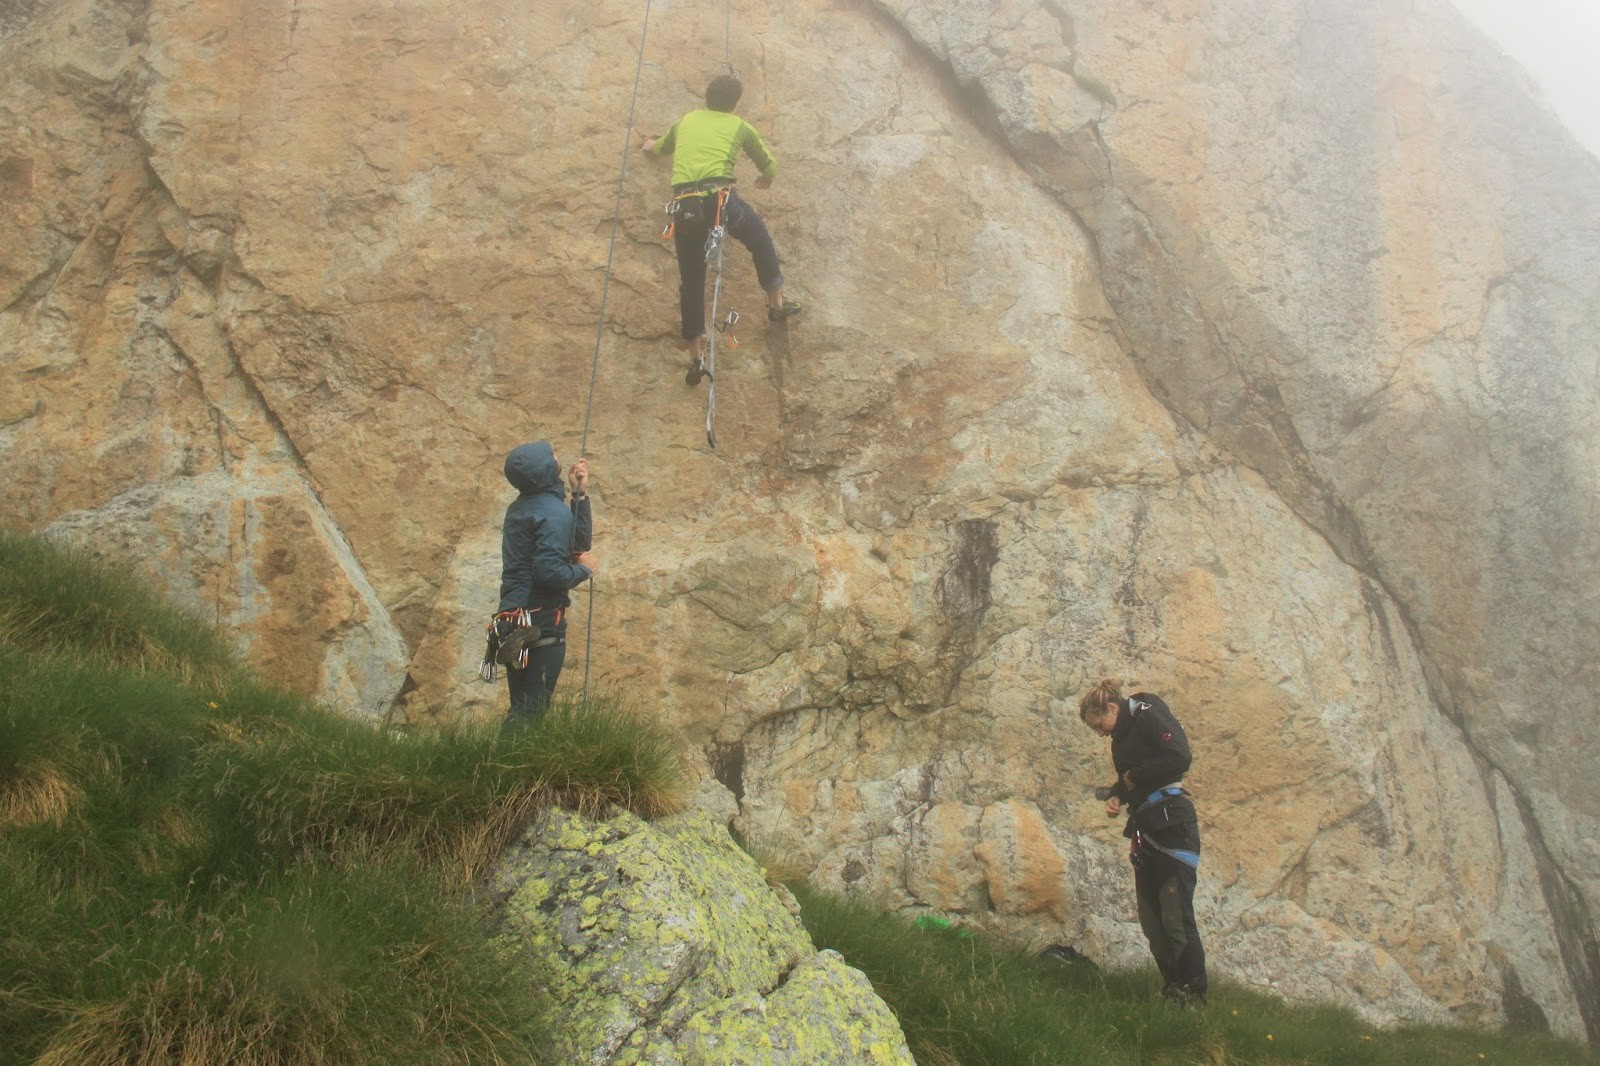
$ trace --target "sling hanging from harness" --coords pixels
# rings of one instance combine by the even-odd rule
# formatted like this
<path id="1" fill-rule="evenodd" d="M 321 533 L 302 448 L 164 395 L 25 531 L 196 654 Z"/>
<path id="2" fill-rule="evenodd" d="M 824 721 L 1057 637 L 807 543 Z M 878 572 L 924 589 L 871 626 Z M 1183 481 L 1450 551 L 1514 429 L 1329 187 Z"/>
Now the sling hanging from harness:
<path id="1" fill-rule="evenodd" d="M 708 445 L 714 450 L 717 446 L 714 427 L 716 394 L 716 358 L 717 338 L 719 333 L 718 320 L 724 246 L 726 233 L 725 218 L 726 205 L 730 190 L 725 186 L 717 191 L 715 211 L 706 245 L 706 259 L 709 264 L 715 255 L 714 275 L 710 318 L 713 328 L 707 331 L 707 359 L 705 370 L 709 383 L 708 387 L 705 429 Z"/>
<path id="2" fill-rule="evenodd" d="M 719 307 L 726 228 L 727 204 L 732 192 L 731 179 L 709 179 L 695 187 L 685 188 L 666 205 L 667 222 L 662 231 L 662 239 L 672 238 L 678 224 L 706 226 L 707 234 L 703 253 L 714 274 L 706 352 L 690 364 L 685 380 L 692 387 L 704 379 L 709 381 L 705 428 L 709 446 L 715 450 L 715 361 L 718 336 L 722 337 L 728 349 L 737 349 L 739 345 L 734 330 L 741 317 L 738 311 L 731 308 L 724 315 Z"/>

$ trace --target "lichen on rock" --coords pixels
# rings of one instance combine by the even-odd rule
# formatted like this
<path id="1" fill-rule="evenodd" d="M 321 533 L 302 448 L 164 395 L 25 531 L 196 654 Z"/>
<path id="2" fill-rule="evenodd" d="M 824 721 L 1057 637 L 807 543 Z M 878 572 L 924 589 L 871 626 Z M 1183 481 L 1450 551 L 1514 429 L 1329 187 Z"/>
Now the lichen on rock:
<path id="1" fill-rule="evenodd" d="M 565 810 L 544 813 L 508 851 L 489 879 L 499 901 L 503 948 L 532 955 L 546 971 L 558 1022 L 553 1028 L 559 1061 L 590 1064 L 730 1064 L 744 1063 L 845 1064 L 913 1062 L 898 1023 L 864 977 L 834 952 L 817 952 L 780 894 L 767 885 L 761 870 L 706 813 L 696 811 L 651 824 L 625 811 L 599 822 Z"/>

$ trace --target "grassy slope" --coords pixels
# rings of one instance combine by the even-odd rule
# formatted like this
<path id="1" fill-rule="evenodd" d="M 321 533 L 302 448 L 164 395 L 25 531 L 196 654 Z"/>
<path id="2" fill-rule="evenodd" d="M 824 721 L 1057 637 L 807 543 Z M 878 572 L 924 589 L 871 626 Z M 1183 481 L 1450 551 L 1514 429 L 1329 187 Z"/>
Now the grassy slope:
<path id="1" fill-rule="evenodd" d="M 385 733 L 261 684 L 240 668 L 216 635 L 118 574 L 22 538 L 0 535 L 0 914 L 0 1063 L 478 1063 L 535 1061 L 542 1029 L 539 974 L 497 955 L 471 887 L 507 839 L 544 803 L 558 802 L 600 810 L 616 802 L 649 816 L 676 806 L 684 775 L 671 743 L 611 706 L 557 710 L 536 730 L 508 736 L 466 729 L 408 736 Z"/>
<path id="2" fill-rule="evenodd" d="M 1414 1027 L 1388 1031 L 1373 1029 L 1339 1008 L 1293 1008 L 1273 997 L 1226 982 L 1215 982 L 1204 1010 L 1184 1010 L 1160 1001 L 1156 973 L 1105 974 L 1088 964 L 1065 965 L 1016 954 L 961 931 L 922 930 L 865 902 L 823 895 L 801 883 L 790 882 L 816 946 L 831 947 L 864 972 L 898 1016 L 921 1066 L 1030 1066 L 1289 1063 L 1340 1066 L 1497 1063 L 1503 1066 L 1544 1066 L 1600 1061 L 1583 1047 L 1541 1035 Z"/>

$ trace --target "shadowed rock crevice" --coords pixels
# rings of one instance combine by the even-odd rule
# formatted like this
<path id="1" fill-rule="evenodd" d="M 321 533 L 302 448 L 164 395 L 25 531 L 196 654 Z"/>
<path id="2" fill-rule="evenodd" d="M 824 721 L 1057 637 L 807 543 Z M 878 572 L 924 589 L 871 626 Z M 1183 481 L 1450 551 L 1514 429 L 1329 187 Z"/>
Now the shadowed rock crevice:
<path id="1" fill-rule="evenodd" d="M 1502 969 L 1504 981 L 1502 996 L 1508 1028 L 1516 1031 L 1548 1033 L 1550 1029 L 1548 1017 L 1536 1001 L 1525 992 L 1521 979 L 1515 968 L 1508 965 Z"/>
<path id="2" fill-rule="evenodd" d="M 1591 1044 L 1600 1044 L 1600 939 L 1595 934 L 1596 927 L 1582 892 L 1555 863 L 1526 797 L 1512 789 L 1517 805 L 1517 816 L 1528 835 L 1528 841 L 1534 852 L 1545 903 L 1557 923 L 1559 934 L 1557 944 Z M 1530 1013 L 1526 1004 L 1520 1004 L 1515 1016 L 1508 1009 L 1508 1021 L 1515 1017 L 1527 1021 Z M 1522 985 L 1518 983 L 1514 990 L 1508 979 L 1506 995 L 1522 997 Z M 1538 1020 L 1545 1022 L 1542 1011 Z"/>
<path id="3" fill-rule="evenodd" d="M 992 520 L 970 519 L 955 523 L 956 541 L 950 553 L 950 563 L 939 581 L 937 598 L 949 621 L 949 627 L 942 640 L 938 658 L 945 673 L 944 698 L 947 702 L 954 694 L 964 672 L 978 654 L 980 628 L 991 604 L 992 574 L 1000 556 L 997 526 Z"/>
<path id="4" fill-rule="evenodd" d="M 711 751 L 710 760 L 713 775 L 733 796 L 736 802 L 742 802 L 745 792 L 744 778 L 745 758 L 745 745 L 741 740 L 731 743 L 722 743 L 714 745 Z"/>

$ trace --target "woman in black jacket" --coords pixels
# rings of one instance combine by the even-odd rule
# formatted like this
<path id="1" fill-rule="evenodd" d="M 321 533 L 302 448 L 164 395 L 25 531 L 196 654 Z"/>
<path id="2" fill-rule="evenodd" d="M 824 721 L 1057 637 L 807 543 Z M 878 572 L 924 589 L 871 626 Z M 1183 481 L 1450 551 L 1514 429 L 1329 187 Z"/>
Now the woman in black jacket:
<path id="1" fill-rule="evenodd" d="M 1123 835 L 1129 838 L 1140 923 L 1164 981 L 1163 995 L 1179 1003 L 1203 1005 L 1207 987 L 1204 951 L 1196 924 L 1193 903 L 1201 843 L 1194 806 L 1180 783 L 1191 762 L 1191 750 L 1181 725 L 1160 698 L 1144 691 L 1123 699 L 1118 681 L 1106 679 L 1082 695 L 1079 717 L 1091 728 L 1110 739 L 1117 780 L 1106 792 L 1106 815 L 1116 817 L 1127 806 L 1128 818 Z"/>

